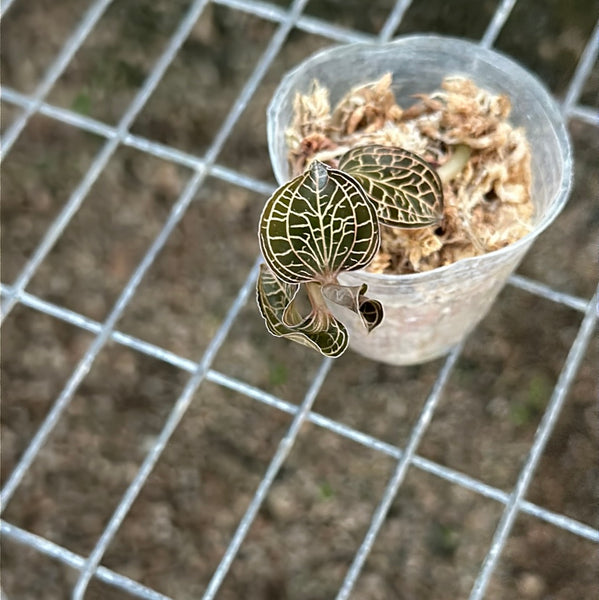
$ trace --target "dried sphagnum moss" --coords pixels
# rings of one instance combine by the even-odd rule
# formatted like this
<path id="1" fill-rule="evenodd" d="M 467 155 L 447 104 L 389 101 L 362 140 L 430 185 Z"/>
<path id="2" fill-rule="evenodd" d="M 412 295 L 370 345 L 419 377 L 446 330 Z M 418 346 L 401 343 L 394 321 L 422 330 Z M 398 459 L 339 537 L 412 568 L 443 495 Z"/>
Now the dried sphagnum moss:
<path id="1" fill-rule="evenodd" d="M 436 92 L 416 96 L 416 103 L 405 109 L 397 105 L 391 86 L 391 75 L 387 74 L 377 81 L 353 88 L 331 112 L 328 90 L 315 81 L 309 94 L 295 97 L 293 122 L 286 134 L 292 175 L 300 174 L 311 160 L 318 159 L 336 168 L 340 156 L 353 147 L 368 144 L 398 146 L 419 154 L 436 168 L 446 163 L 456 150 L 456 146 L 467 145 L 471 150 L 471 155 L 462 170 L 449 181 L 444 182 L 444 220 L 442 226 L 417 229 L 400 229 L 383 226 L 381 249 L 367 270 L 388 273 L 409 273 L 425 271 L 504 247 L 530 232 L 533 207 L 530 196 L 530 150 L 523 129 L 513 127 L 508 121 L 510 102 L 506 96 L 492 94 L 463 77 L 447 77 Z"/>

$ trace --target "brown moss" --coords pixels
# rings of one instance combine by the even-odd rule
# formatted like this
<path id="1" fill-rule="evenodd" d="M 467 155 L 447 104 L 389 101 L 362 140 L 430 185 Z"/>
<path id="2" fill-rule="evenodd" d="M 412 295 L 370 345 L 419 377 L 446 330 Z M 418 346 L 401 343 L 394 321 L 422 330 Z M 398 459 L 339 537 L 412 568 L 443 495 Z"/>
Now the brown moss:
<path id="1" fill-rule="evenodd" d="M 441 227 L 429 227 L 413 230 L 383 227 L 381 249 L 368 269 L 375 272 L 410 273 L 429 270 L 504 247 L 530 232 L 533 207 L 530 195 L 531 174 L 529 146 L 523 128 L 515 128 L 508 122 L 511 106 L 507 96 L 493 94 L 476 86 L 474 82 L 463 77 L 446 77 L 438 90 L 428 95 L 418 94 L 413 105 L 404 109 L 397 104 L 391 86 L 391 75 L 387 74 L 379 80 L 355 87 L 331 111 L 328 90 L 315 81 L 308 95 L 296 95 L 293 122 L 287 134 L 290 165 L 294 175 L 301 173 L 311 160 L 317 159 L 337 167 L 338 158 L 352 147 L 368 144 L 398 146 L 419 154 L 437 168 L 449 161 L 457 146 L 466 145 L 471 149 L 471 155 L 460 172 L 444 184 L 444 219 Z"/>

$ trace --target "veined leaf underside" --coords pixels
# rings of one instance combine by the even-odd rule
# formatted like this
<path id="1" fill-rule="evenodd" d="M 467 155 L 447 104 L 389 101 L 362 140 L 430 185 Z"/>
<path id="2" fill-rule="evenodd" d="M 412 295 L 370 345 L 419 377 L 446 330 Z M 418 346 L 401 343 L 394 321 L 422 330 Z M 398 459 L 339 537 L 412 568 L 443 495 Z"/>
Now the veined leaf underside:
<path id="1" fill-rule="evenodd" d="M 336 357 L 343 353 L 347 347 L 349 339 L 348 333 L 345 326 L 328 313 L 319 313 L 311 312 L 307 317 L 302 318 L 292 305 L 300 285 L 288 284 L 277 279 L 264 263 L 261 268 L 257 284 L 257 304 L 266 323 L 268 331 L 275 336 L 287 338 L 318 351 L 327 356 Z M 289 323 L 297 323 L 289 326 L 285 321 Z"/>
<path id="2" fill-rule="evenodd" d="M 339 163 L 339 169 L 348 173 L 360 183 L 375 204 L 380 221 L 385 225 L 408 228 L 418 228 L 439 223 L 443 214 L 443 194 L 441 181 L 435 170 L 423 159 L 418 155 L 401 148 L 376 145 L 368 145 L 354 148 L 342 156 Z"/>
<path id="3" fill-rule="evenodd" d="M 315 161 L 306 172 L 279 188 L 267 202 L 260 219 L 259 237 L 261 250 L 268 266 L 279 279 L 290 284 L 312 281 L 326 281 L 341 271 L 349 271 L 363 268 L 369 264 L 378 250 L 380 237 L 378 220 L 375 207 L 356 180 L 347 174 Z"/>
<path id="4" fill-rule="evenodd" d="M 355 286 L 344 286 L 337 284 L 328 284 L 322 287 L 322 293 L 324 297 L 334 303 L 347 308 L 359 316 L 365 328 L 369 333 L 381 323 L 384 316 L 384 310 L 382 304 L 377 300 L 370 299 L 366 296 L 367 288 L 366 284 Z"/>

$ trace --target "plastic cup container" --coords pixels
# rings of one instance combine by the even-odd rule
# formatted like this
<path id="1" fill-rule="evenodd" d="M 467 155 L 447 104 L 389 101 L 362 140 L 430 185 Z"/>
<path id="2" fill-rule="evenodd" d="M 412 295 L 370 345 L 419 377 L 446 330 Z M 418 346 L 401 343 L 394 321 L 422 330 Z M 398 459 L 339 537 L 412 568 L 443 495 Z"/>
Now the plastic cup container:
<path id="1" fill-rule="evenodd" d="M 430 92 L 439 88 L 443 78 L 450 75 L 465 75 L 482 88 L 509 96 L 512 106 L 510 120 L 514 125 L 524 127 L 531 147 L 532 173 L 532 199 L 535 209 L 532 231 L 507 247 L 427 272 L 404 275 L 373 274 L 363 271 L 341 274 L 340 282 L 347 285 L 368 284 L 368 296 L 382 301 L 385 312 L 384 322 L 369 335 L 351 312 L 331 307 L 333 311 L 346 325 L 350 333 L 350 347 L 364 356 L 395 365 L 417 364 L 442 356 L 462 340 L 486 314 L 503 286 L 537 236 L 554 220 L 566 203 L 571 186 L 572 160 L 569 139 L 563 118 L 551 95 L 537 78 L 516 63 L 501 54 L 464 40 L 430 35 L 406 36 L 388 44 L 356 44 L 334 47 L 313 55 L 283 78 L 268 108 L 268 138 L 271 161 L 277 181 L 281 184 L 291 179 L 284 133 L 292 121 L 294 96 L 298 92 L 307 93 L 314 78 L 328 88 L 332 107 L 353 87 L 377 79 L 389 71 L 393 76 L 393 88 L 398 104 L 409 107 L 413 102 L 412 94 Z"/>

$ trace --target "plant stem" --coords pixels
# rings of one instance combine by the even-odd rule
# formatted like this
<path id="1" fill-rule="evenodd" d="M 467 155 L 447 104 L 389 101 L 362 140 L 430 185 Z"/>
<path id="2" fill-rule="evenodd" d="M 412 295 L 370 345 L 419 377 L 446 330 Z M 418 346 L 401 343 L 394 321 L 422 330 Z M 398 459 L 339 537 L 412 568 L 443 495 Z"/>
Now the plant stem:
<path id="1" fill-rule="evenodd" d="M 328 307 L 322 294 L 321 288 L 321 284 L 316 282 L 308 282 L 305 284 L 308 297 L 315 313 L 328 313 L 329 311 Z"/>
<path id="2" fill-rule="evenodd" d="M 454 147 L 454 151 L 452 155 L 446 163 L 440 166 L 437 170 L 438 175 L 443 183 L 446 183 L 452 180 L 463 168 L 467 162 L 471 154 L 471 149 L 468 145 L 460 144 Z"/>

